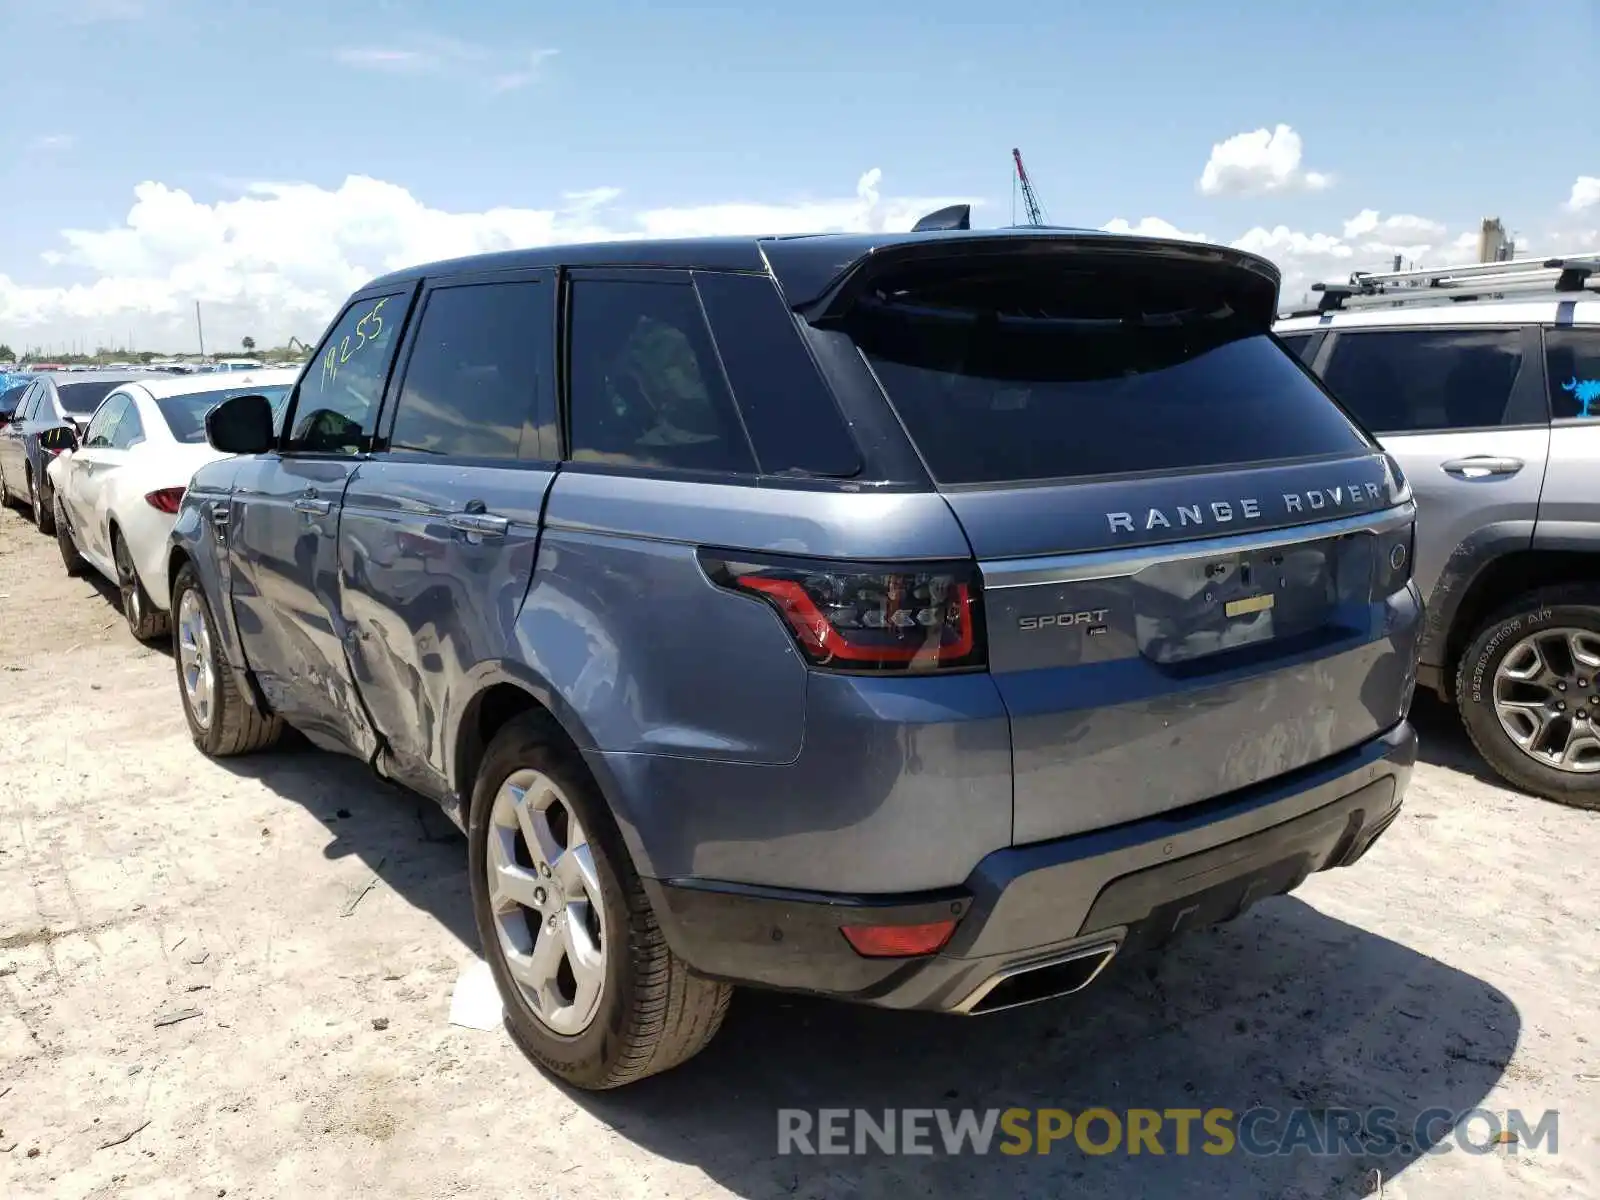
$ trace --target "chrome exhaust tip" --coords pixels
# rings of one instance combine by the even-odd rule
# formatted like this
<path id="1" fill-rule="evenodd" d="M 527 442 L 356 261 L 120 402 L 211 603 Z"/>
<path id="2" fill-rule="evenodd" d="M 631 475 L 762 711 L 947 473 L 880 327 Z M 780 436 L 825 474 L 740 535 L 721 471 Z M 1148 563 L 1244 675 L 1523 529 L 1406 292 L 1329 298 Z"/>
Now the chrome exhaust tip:
<path id="1" fill-rule="evenodd" d="M 1120 948 L 1120 942 L 1112 940 L 1074 948 L 1063 953 L 1007 967 L 987 979 L 954 1008 L 954 1012 L 966 1015 L 981 1015 L 1065 996 L 1086 988 L 1109 964 Z"/>

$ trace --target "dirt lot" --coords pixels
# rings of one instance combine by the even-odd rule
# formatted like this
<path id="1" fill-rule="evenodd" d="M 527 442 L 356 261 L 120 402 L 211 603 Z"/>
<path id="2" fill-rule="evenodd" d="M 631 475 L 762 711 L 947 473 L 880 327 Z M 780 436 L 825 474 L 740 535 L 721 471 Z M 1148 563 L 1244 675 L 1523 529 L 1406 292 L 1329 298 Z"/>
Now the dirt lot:
<path id="1" fill-rule="evenodd" d="M 570 1094 L 519 1057 L 504 1034 L 449 1025 L 451 991 L 475 956 L 460 839 L 442 819 L 349 761 L 301 748 L 220 765 L 201 758 L 187 738 L 168 655 L 133 643 L 107 589 L 64 577 L 54 544 L 8 511 L 0 514 L 0 1077 L 0 1195 L 21 1196 L 935 1197 L 1110 1195 L 1280 1198 L 1378 1195 L 1401 1197 L 1600 1195 L 1600 819 L 1513 794 L 1487 781 L 1446 712 L 1420 705 L 1426 753 L 1401 821 L 1359 866 L 1319 877 L 1215 934 L 1191 935 L 1161 962 L 1122 964 L 1082 997 L 989 1019 L 898 1016 L 791 998 L 743 994 L 713 1048 L 681 1071 L 605 1097 Z M 777 1157 L 779 1107 L 1286 1108 L 1392 1107 L 1406 1123 L 1427 1108 L 1560 1109 L 1559 1152 L 1399 1154 L 1385 1158 L 1088 1156 L 1070 1147 L 1047 1156 Z"/>

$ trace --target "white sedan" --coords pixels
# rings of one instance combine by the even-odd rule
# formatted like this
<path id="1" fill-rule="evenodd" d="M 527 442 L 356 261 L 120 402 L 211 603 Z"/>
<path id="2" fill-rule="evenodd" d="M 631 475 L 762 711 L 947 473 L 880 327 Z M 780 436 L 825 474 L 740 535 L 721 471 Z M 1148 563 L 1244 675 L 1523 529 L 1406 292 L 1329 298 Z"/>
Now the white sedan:
<path id="1" fill-rule="evenodd" d="M 225 456 L 207 444 L 203 420 L 212 407 L 235 395 L 265 394 L 279 415 L 300 372 L 295 368 L 231 373 L 225 381 L 214 374 L 173 378 L 159 377 L 122 384 L 104 398 L 85 427 L 81 443 L 58 453 L 47 469 L 54 489 L 57 537 L 68 574 L 80 574 L 90 566 L 118 585 L 130 629 L 139 640 L 152 640 L 168 632 L 170 598 L 165 569 L 168 539 L 189 480 L 200 466 Z"/>

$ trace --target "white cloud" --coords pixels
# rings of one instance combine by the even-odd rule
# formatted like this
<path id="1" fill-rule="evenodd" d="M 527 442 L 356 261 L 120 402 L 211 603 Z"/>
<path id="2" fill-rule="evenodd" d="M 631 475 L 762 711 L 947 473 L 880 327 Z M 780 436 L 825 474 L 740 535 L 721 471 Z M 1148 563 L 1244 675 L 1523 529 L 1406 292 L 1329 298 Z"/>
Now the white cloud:
<path id="1" fill-rule="evenodd" d="M 450 212 L 430 207 L 399 185 L 354 175 L 332 190 L 305 183 L 251 185 L 242 196 L 209 204 L 158 182 L 142 183 L 124 223 L 107 229 L 63 231 L 61 247 L 46 251 L 45 267 L 87 275 L 89 283 L 27 282 L 0 274 L 0 339 L 14 345 L 125 340 L 130 332 L 140 346 L 178 350 L 193 345 L 193 304 L 203 304 L 208 344 L 232 345 L 248 334 L 264 345 L 280 344 L 291 334 L 311 341 L 350 292 L 377 274 L 420 262 L 466 254 L 557 243 L 622 238 L 828 231 L 905 230 L 925 213 L 964 198 L 884 195 L 881 170 L 862 174 L 853 195 L 796 200 L 788 203 L 730 203 L 624 212 L 615 187 L 568 193 L 551 209 L 499 207 L 480 212 Z"/>
<path id="2" fill-rule="evenodd" d="M 524 53 L 435 34 L 411 34 L 378 44 L 342 48 L 331 53 L 333 60 L 356 70 L 412 75 L 433 75 L 468 80 L 494 94 L 518 90 L 535 81 L 543 72 L 548 61 L 559 53 L 556 49 L 540 49 Z"/>
<path id="3" fill-rule="evenodd" d="M 75 145 L 77 140 L 74 135 L 61 133 L 39 135 L 31 142 L 31 148 L 38 151 L 59 151 L 71 149 Z"/>
<path id="4" fill-rule="evenodd" d="M 339 62 L 358 68 L 404 72 L 435 69 L 438 64 L 437 60 L 415 50 L 377 47 L 344 48 L 334 55 Z"/>
<path id="5" fill-rule="evenodd" d="M 1577 178 L 1572 187 L 1569 199 L 1565 206 L 1568 211 L 1577 212 L 1600 204 L 1600 177 L 1583 175 Z"/>
<path id="6" fill-rule="evenodd" d="M 1214 145 L 1199 181 L 1199 190 L 1206 195 L 1250 195 L 1296 191 L 1315 191 L 1330 187 L 1332 175 L 1302 167 L 1303 147 L 1301 136 L 1288 125 L 1279 123 L 1272 131 L 1265 128 L 1240 133 Z"/>
<path id="7" fill-rule="evenodd" d="M 1446 231 L 1444 224 L 1423 217 L 1407 214 L 1395 214 L 1382 219 L 1377 209 L 1365 209 L 1352 218 L 1344 222 L 1344 237 L 1351 239 L 1376 236 L 1375 240 L 1391 239 L 1432 240 L 1443 236 Z"/>
<path id="8" fill-rule="evenodd" d="M 491 90 L 502 93 L 523 88 L 539 77 L 546 62 L 560 52 L 553 49 L 543 49 L 535 51 L 528 56 L 527 65 L 522 69 L 507 72 L 494 77 L 491 81 Z"/>
<path id="9" fill-rule="evenodd" d="M 1195 241 L 1210 241 L 1206 234 L 1186 232 L 1160 218 L 1147 216 L 1142 218 L 1135 224 L 1123 218 L 1115 218 L 1100 227 L 1104 232 L 1145 237 Z"/>

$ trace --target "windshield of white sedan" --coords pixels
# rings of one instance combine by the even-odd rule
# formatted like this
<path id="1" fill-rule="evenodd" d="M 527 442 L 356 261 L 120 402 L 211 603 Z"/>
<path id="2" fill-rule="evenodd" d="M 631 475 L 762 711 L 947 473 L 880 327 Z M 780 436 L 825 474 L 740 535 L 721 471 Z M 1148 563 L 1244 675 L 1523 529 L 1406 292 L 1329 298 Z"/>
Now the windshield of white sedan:
<path id="1" fill-rule="evenodd" d="M 281 412 L 290 390 L 290 385 L 273 386 L 248 386 L 187 394 L 157 399 L 156 404 L 176 440 L 186 443 L 201 443 L 205 441 L 204 417 L 213 407 L 235 396 L 256 394 L 265 396 L 272 405 L 275 417 Z"/>

